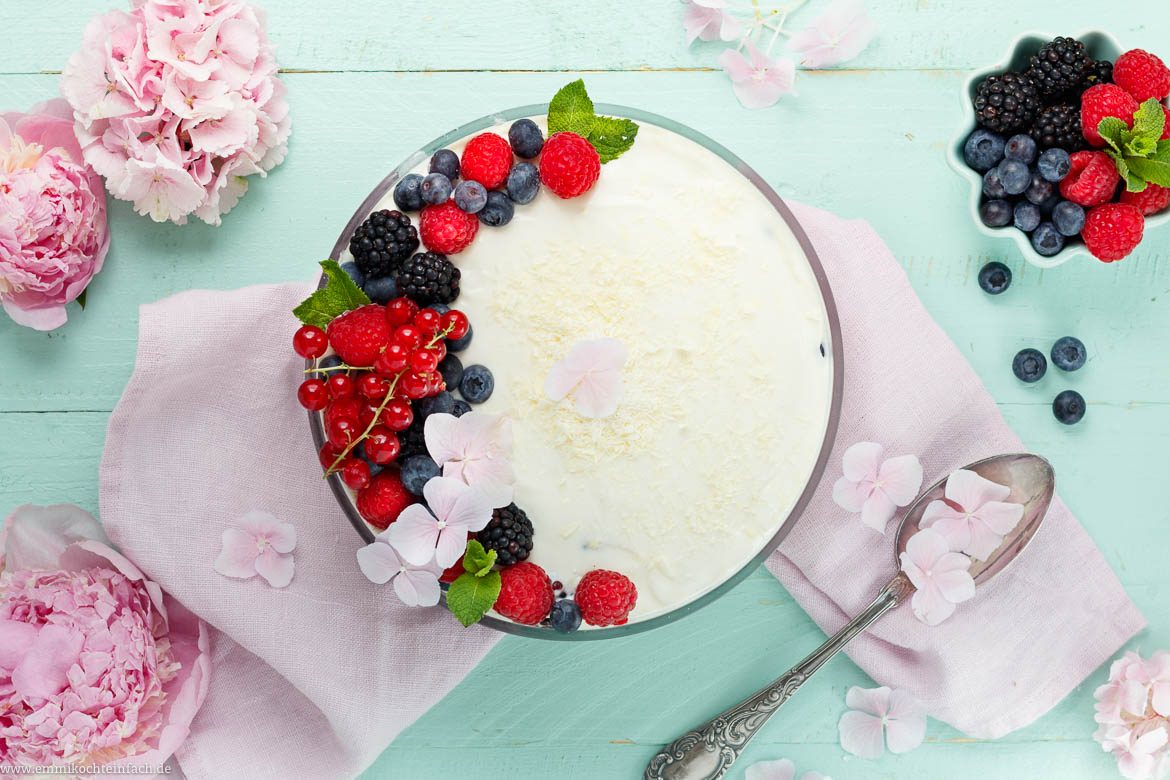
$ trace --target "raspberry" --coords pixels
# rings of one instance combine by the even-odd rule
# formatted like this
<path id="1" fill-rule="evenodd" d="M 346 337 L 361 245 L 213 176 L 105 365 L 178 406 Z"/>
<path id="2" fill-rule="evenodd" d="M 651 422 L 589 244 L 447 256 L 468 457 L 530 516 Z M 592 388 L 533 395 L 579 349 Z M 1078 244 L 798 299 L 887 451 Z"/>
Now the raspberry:
<path id="1" fill-rule="evenodd" d="M 1127 191 L 1123 191 L 1120 199 L 1121 203 L 1135 206 L 1146 216 L 1153 215 L 1170 207 L 1170 188 L 1162 187 L 1152 183 L 1148 183 L 1146 189 L 1139 193 Z"/>
<path id="2" fill-rule="evenodd" d="M 1144 50 L 1134 49 L 1120 55 L 1114 63 L 1113 76 L 1114 83 L 1126 90 L 1139 103 L 1152 98 L 1162 100 L 1170 94 L 1170 70 L 1160 58 Z"/>
<path id="3" fill-rule="evenodd" d="M 464 250 L 473 242 L 479 226 L 479 222 L 476 216 L 463 212 L 452 200 L 440 205 L 429 205 L 423 208 L 419 221 L 419 229 L 423 243 L 434 252 L 447 255 L 455 254 Z"/>
<path id="4" fill-rule="evenodd" d="M 397 474 L 393 471 L 384 471 L 372 478 L 367 487 L 358 491 L 356 502 L 359 513 L 371 525 L 382 531 L 393 523 L 407 506 L 415 503 L 417 499 L 406 490 Z"/>
<path id="5" fill-rule="evenodd" d="M 522 562 L 506 568 L 501 573 L 501 590 L 494 607 L 498 613 L 518 623 L 529 625 L 535 625 L 548 616 L 554 597 L 552 586 L 548 576 L 542 568 L 530 562 Z"/>
<path id="6" fill-rule="evenodd" d="M 493 133 L 487 132 L 476 136 L 469 140 L 464 150 L 461 161 L 461 169 L 464 179 L 477 182 L 489 190 L 497 189 L 503 185 L 511 168 L 513 155 L 510 144 L 502 137 Z"/>
<path id="7" fill-rule="evenodd" d="M 540 163 L 540 176 L 542 182 L 561 198 L 572 198 L 584 194 L 594 185 L 600 175 L 600 158 L 595 148 L 583 137 L 574 133 L 566 131 L 551 135 L 544 146 Z"/>
<path id="8" fill-rule="evenodd" d="M 1090 145 L 1099 148 L 1104 146 L 1105 142 L 1100 135 L 1097 128 L 1103 118 L 1112 116 L 1122 119 L 1129 127 L 1133 127 L 1133 116 L 1139 107 L 1137 101 L 1125 90 L 1114 84 L 1100 84 L 1085 91 L 1081 100 L 1081 120 L 1082 132 Z"/>
<path id="9" fill-rule="evenodd" d="M 574 597 L 580 609 L 583 620 L 590 625 L 599 626 L 622 625 L 626 623 L 630 612 L 635 606 L 637 599 L 637 590 L 633 582 L 624 575 L 613 571 L 597 569 L 585 574 L 579 583 Z"/>
<path id="10" fill-rule="evenodd" d="M 1090 210 L 1086 218 L 1086 222 L 1081 234 L 1086 246 L 1093 255 L 1103 262 L 1113 262 L 1127 257 L 1142 240 L 1144 229 L 1144 218 L 1138 206 L 1121 203 L 1109 203 Z"/>
<path id="11" fill-rule="evenodd" d="M 1111 200 L 1120 180 L 1120 176 L 1113 161 L 1104 152 L 1084 151 L 1072 154 L 1070 172 L 1060 185 L 1060 193 L 1066 199 L 1086 207 L 1100 205 Z"/>
<path id="12" fill-rule="evenodd" d="M 346 364 L 353 366 L 371 366 L 389 341 L 391 333 L 390 327 L 386 320 L 384 308 L 376 304 L 369 304 L 341 315 L 332 321 L 326 329 L 330 345 Z"/>
<path id="13" fill-rule="evenodd" d="M 1170 107 L 1163 105 L 1162 109 L 1165 115 L 1164 130 L 1160 140 L 1170 140 Z"/>

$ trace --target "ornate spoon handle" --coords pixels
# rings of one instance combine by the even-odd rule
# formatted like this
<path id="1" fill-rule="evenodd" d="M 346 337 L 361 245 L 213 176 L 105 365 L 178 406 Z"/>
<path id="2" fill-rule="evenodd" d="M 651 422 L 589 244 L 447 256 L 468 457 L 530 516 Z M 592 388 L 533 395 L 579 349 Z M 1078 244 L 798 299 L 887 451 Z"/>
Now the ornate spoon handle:
<path id="1" fill-rule="evenodd" d="M 824 664 L 885 613 L 902 602 L 915 589 L 903 573 L 899 572 L 867 608 L 807 657 L 767 687 L 678 738 L 653 757 L 643 775 L 643 780 L 720 780 L 747 744 L 778 709 Z"/>

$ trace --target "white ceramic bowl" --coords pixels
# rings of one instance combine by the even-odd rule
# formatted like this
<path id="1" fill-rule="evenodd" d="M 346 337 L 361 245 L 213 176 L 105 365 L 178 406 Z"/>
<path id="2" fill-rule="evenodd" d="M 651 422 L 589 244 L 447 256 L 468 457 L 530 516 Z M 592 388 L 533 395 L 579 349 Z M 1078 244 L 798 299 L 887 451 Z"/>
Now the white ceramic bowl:
<path id="1" fill-rule="evenodd" d="M 969 210 L 973 223 L 984 233 L 990 236 L 1013 239 L 1025 259 L 1033 265 L 1043 268 L 1052 268 L 1077 257 L 1092 257 L 1082 242 L 1073 243 L 1054 256 L 1045 257 L 1036 252 L 1032 246 L 1028 235 L 1010 225 L 1001 229 L 985 226 L 978 215 L 982 191 L 982 174 L 969 168 L 964 161 L 963 147 L 967 138 L 976 127 L 975 113 L 972 101 L 978 84 L 987 76 L 1026 68 L 1030 57 L 1045 43 L 1054 39 L 1055 35 L 1029 33 L 1017 37 L 1003 59 L 989 67 L 973 72 L 967 80 L 960 94 L 963 111 L 963 122 L 956 137 L 947 150 L 948 161 L 952 168 L 970 183 Z M 1103 31 L 1091 30 L 1072 36 L 1084 43 L 1090 55 L 1096 60 L 1106 59 L 1113 61 L 1124 51 L 1115 39 Z M 1170 211 L 1146 219 L 1144 242 L 1148 241 L 1151 231 L 1170 221 Z"/>

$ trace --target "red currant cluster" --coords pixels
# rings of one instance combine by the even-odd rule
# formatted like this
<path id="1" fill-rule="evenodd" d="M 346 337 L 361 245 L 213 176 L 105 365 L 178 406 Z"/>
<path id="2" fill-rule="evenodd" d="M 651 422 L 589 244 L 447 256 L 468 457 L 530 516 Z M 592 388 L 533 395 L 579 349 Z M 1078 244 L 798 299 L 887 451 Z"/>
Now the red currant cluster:
<path id="1" fill-rule="evenodd" d="M 307 359 L 321 359 L 331 346 L 343 361 L 349 356 L 373 358 L 370 365 L 354 365 L 342 361 L 334 365 L 318 365 L 305 372 L 316 376 L 305 380 L 298 389 L 298 400 L 307 410 L 323 412 L 326 442 L 318 454 L 327 476 L 338 472 L 349 487 L 358 491 L 371 483 L 370 463 L 386 465 L 397 459 L 401 445 L 395 433 L 408 429 L 414 420 L 411 402 L 436 395 L 448 389 L 437 367 L 447 354 L 446 340 L 462 339 L 469 331 L 469 320 L 462 311 L 452 310 L 442 313 L 432 308 L 420 308 L 414 301 L 400 296 L 383 307 L 374 303 L 344 314 L 329 324 L 328 331 L 308 324 L 298 329 L 293 340 L 294 352 Z M 356 449 L 363 446 L 364 459 Z"/>

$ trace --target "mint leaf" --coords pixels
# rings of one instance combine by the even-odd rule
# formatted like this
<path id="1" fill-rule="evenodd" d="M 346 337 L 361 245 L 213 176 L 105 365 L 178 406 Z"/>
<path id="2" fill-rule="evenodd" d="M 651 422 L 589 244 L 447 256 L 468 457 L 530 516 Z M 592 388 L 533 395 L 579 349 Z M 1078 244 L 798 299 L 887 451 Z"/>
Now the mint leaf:
<path id="1" fill-rule="evenodd" d="M 1168 139 L 1159 141 L 1155 152 L 1150 158 L 1154 160 L 1170 162 L 1170 139 Z"/>
<path id="2" fill-rule="evenodd" d="M 604 164 L 616 159 L 633 145 L 639 128 L 637 124 L 630 119 L 604 116 L 599 116 L 595 118 L 593 126 L 587 138 L 599 153 L 600 161 Z"/>
<path id="3" fill-rule="evenodd" d="M 87 298 L 88 288 L 86 288 L 77 296 L 76 301 L 81 309 L 84 310 L 86 306 Z"/>
<path id="4" fill-rule="evenodd" d="M 1116 117 L 1105 117 L 1098 123 L 1098 132 L 1114 150 L 1119 153 L 1123 152 L 1124 134 L 1129 133 L 1129 127 L 1124 121 Z"/>
<path id="5" fill-rule="evenodd" d="M 491 571 L 481 578 L 469 573 L 462 574 L 450 585 L 447 595 L 447 604 L 450 611 L 465 627 L 478 622 L 497 600 L 501 587 L 501 578 L 499 572 Z"/>
<path id="6" fill-rule="evenodd" d="M 587 93 L 583 80 L 579 79 L 562 87 L 550 102 L 548 116 L 548 131 L 550 135 L 557 132 L 570 131 L 587 138 L 593 126 L 595 115 L 593 104 Z"/>
<path id="7" fill-rule="evenodd" d="M 370 303 L 369 298 L 335 260 L 324 260 L 320 264 L 327 279 L 327 285 L 313 292 L 309 297 L 293 310 L 294 315 L 304 323 L 325 329 L 333 319 L 348 311 Z"/>
<path id="8" fill-rule="evenodd" d="M 1132 173 L 1129 169 L 1126 158 L 1116 152 L 1110 150 L 1106 150 L 1106 154 L 1113 160 L 1119 174 L 1126 182 L 1128 191 L 1139 192 L 1144 191 L 1147 185 L 1145 181 Z"/>
<path id="9" fill-rule="evenodd" d="M 486 550 L 478 540 L 473 539 L 468 541 L 463 561 L 464 571 L 478 577 L 483 577 L 491 571 L 497 558 L 497 550 Z"/>
<path id="10" fill-rule="evenodd" d="M 1135 137 L 1148 139 L 1156 144 L 1164 130 L 1166 118 L 1161 105 L 1156 99 L 1152 98 L 1141 104 L 1137 112 L 1133 116 L 1134 121 L 1133 130 Z"/>
<path id="11" fill-rule="evenodd" d="M 1170 161 L 1154 159 L 1130 157 L 1125 159 L 1130 171 L 1148 182 L 1164 187 L 1170 187 Z"/>

